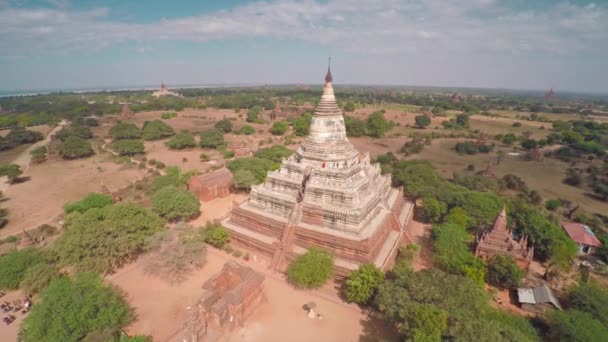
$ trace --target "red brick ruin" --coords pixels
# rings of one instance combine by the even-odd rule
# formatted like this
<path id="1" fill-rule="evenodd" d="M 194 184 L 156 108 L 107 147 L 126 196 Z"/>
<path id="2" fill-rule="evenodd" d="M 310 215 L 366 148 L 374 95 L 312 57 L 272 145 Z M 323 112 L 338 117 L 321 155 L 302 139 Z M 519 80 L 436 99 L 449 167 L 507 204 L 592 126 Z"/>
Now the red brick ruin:
<path id="1" fill-rule="evenodd" d="M 532 261 L 534 251 L 532 247 L 528 247 L 528 241 L 525 235 L 518 241 L 513 239 L 511 231 L 507 226 L 507 218 L 505 208 L 501 212 L 497 217 L 491 230 L 482 234 L 477 240 L 477 245 L 475 255 L 486 261 L 497 255 L 504 255 L 512 257 L 520 268 L 527 269 Z"/>
<path id="2" fill-rule="evenodd" d="M 233 185 L 233 177 L 231 172 L 224 167 L 223 168 L 201 175 L 196 175 L 191 178 L 188 185 L 188 190 L 196 196 L 200 201 L 210 201 L 214 199 L 228 196 Z"/>

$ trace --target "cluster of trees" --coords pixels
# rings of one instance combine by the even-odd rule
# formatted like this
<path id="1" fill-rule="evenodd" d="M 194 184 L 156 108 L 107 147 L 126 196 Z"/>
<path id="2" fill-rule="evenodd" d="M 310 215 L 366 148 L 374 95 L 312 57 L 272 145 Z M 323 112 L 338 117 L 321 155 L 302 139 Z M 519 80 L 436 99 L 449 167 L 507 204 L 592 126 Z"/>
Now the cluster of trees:
<path id="1" fill-rule="evenodd" d="M 567 122 L 558 120 L 553 123 L 553 131 L 547 138 L 548 143 L 553 144 L 558 143 L 565 146 L 555 151 L 555 156 L 565 161 L 569 161 L 578 158 L 586 156 L 604 157 L 606 153 L 608 137 L 608 123 L 601 123 L 592 121 L 578 120 Z"/>
<path id="2" fill-rule="evenodd" d="M 295 286 L 301 288 L 318 288 L 325 284 L 331 277 L 333 273 L 334 260 L 332 255 L 326 251 L 316 248 L 311 248 L 304 254 L 299 256 L 289 265 L 287 273 L 289 281 Z"/>
<path id="3" fill-rule="evenodd" d="M 6 136 L 0 136 L 0 151 L 8 150 L 23 144 L 29 144 L 34 143 L 43 139 L 42 133 L 36 131 L 26 130 L 25 128 L 18 126 L 12 128 Z"/>
<path id="4" fill-rule="evenodd" d="M 215 129 L 209 129 L 201 132 L 200 137 L 200 143 L 201 147 L 206 148 L 215 149 L 219 148 L 225 144 L 225 142 L 222 131 Z"/>
<path id="5" fill-rule="evenodd" d="M 145 149 L 142 139 L 142 131 L 134 124 L 121 122 L 119 121 L 110 129 L 109 133 L 113 140 L 111 148 L 121 156 L 132 156 L 138 154 L 145 154 Z M 156 134 L 158 134 L 157 129 L 160 125 L 154 124 L 150 125 L 147 121 L 148 127 L 147 134 L 151 137 Z M 160 122 L 164 125 L 167 124 Z"/>
<path id="6" fill-rule="evenodd" d="M 477 144 L 473 141 L 467 141 L 461 142 L 456 143 L 454 147 L 455 151 L 459 154 L 464 154 L 473 155 L 479 153 L 488 153 L 492 150 L 493 146 L 489 146 L 484 144 Z"/>
<path id="7" fill-rule="evenodd" d="M 467 114 L 459 114 L 454 118 L 453 118 L 448 121 L 441 122 L 443 126 L 449 129 L 468 129 L 470 126 L 469 119 L 469 115 Z"/>
<path id="8" fill-rule="evenodd" d="M 289 123 L 286 121 L 275 121 L 270 129 L 270 133 L 274 135 L 283 135 L 288 131 L 289 127 Z"/>
<path id="9" fill-rule="evenodd" d="M 183 149 L 192 148 L 197 145 L 194 137 L 189 131 L 183 131 L 178 133 L 173 136 L 165 143 L 167 147 L 173 150 L 179 150 Z"/>
<path id="10" fill-rule="evenodd" d="M 275 145 L 271 147 L 258 150 L 253 157 L 240 158 L 230 161 L 227 166 L 232 173 L 234 178 L 235 186 L 241 189 L 248 189 L 253 185 L 262 183 L 265 179 L 268 171 L 275 170 L 279 168 L 282 159 L 290 156 L 294 152 L 281 145 Z"/>
<path id="11" fill-rule="evenodd" d="M 0 176 L 7 176 L 8 180 L 10 184 L 16 183 L 20 178 L 21 174 L 23 173 L 20 166 L 16 164 L 9 164 L 7 165 L 1 165 L 0 168 Z"/>
<path id="12" fill-rule="evenodd" d="M 96 208 L 101 208 L 105 207 L 114 203 L 112 196 L 106 194 L 94 193 L 90 193 L 81 200 L 74 202 L 64 204 L 64 210 L 67 215 L 74 212 L 83 213 L 91 209 Z"/>
<path id="13" fill-rule="evenodd" d="M 294 132 L 297 136 L 306 136 L 309 134 L 310 126 L 312 122 L 313 113 L 310 111 L 306 111 L 306 112 L 294 119 L 292 123 L 293 128 Z"/>
<path id="14" fill-rule="evenodd" d="M 46 146 L 39 146 L 31 151 L 30 154 L 32 158 L 32 162 L 37 164 L 46 161 L 47 157 L 47 150 Z"/>
<path id="15" fill-rule="evenodd" d="M 431 120 L 428 116 L 424 115 L 419 115 L 415 117 L 415 122 L 417 127 L 421 128 L 425 128 L 431 124 Z"/>
<path id="16" fill-rule="evenodd" d="M 156 140 L 164 138 L 169 137 L 175 134 L 173 128 L 160 120 L 156 120 L 152 121 L 148 121 L 144 122 L 142 129 L 142 138 L 145 140 Z"/>
<path id="17" fill-rule="evenodd" d="M 366 121 L 350 116 L 344 116 L 345 127 L 348 136 L 357 137 L 366 135 L 377 138 L 382 137 L 387 132 L 395 126 L 395 122 L 386 120 L 384 116 L 385 112 L 384 110 L 372 112 Z"/>

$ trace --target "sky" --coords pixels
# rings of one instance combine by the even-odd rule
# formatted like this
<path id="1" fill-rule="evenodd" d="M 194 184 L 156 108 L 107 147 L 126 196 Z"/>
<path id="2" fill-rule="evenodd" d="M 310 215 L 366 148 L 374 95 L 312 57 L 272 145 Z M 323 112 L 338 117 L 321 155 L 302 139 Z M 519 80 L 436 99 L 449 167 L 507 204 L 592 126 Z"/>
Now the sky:
<path id="1" fill-rule="evenodd" d="M 164 82 L 170 86 L 216 84 L 313 84 L 322 83 L 329 55 L 335 84 L 396 85 L 525 89 L 608 93 L 608 0 L 358 0 L 279 0 L 257 1 L 220 0 L 37 0 L 0 0 L 0 90 L 60 89 L 150 86 Z"/>

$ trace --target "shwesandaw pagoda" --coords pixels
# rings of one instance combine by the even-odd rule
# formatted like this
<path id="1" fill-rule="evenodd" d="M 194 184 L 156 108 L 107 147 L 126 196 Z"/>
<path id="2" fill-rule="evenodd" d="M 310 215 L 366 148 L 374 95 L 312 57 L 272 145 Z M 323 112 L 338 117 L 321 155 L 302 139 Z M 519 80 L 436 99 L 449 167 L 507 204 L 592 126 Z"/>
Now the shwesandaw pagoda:
<path id="1" fill-rule="evenodd" d="M 304 253 L 312 246 L 331 251 L 335 257 L 336 276 L 343 276 L 363 263 L 372 263 L 384 270 L 392 266 L 400 244 L 412 242 L 404 228 L 413 211 L 413 203 L 404 200 L 402 191 L 391 187 L 391 175 L 381 175 L 379 164 L 371 164 L 369 154 L 358 152 L 347 139 L 343 115 L 335 100 L 331 72 L 329 67 L 322 95 L 312 120 L 309 134 L 292 156 L 283 160 L 279 169 L 268 173 L 266 181 L 262 184 L 252 187 L 249 199 L 241 203 L 234 203 L 232 213 L 221 222 L 231 233 L 232 241 L 252 251 L 272 258 L 269 267 L 283 272 L 293 258 Z"/>

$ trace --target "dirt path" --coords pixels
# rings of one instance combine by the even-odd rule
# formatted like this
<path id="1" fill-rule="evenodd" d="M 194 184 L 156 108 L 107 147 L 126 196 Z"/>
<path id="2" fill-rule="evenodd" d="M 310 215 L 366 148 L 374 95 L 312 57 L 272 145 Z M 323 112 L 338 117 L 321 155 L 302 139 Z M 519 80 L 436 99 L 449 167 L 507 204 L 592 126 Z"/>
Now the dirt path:
<path id="1" fill-rule="evenodd" d="M 414 271 L 418 271 L 433 267 L 432 257 L 431 224 L 427 224 L 411 219 L 406 229 L 415 243 L 420 247 L 419 253 L 417 254 L 412 262 L 412 267 Z"/>

